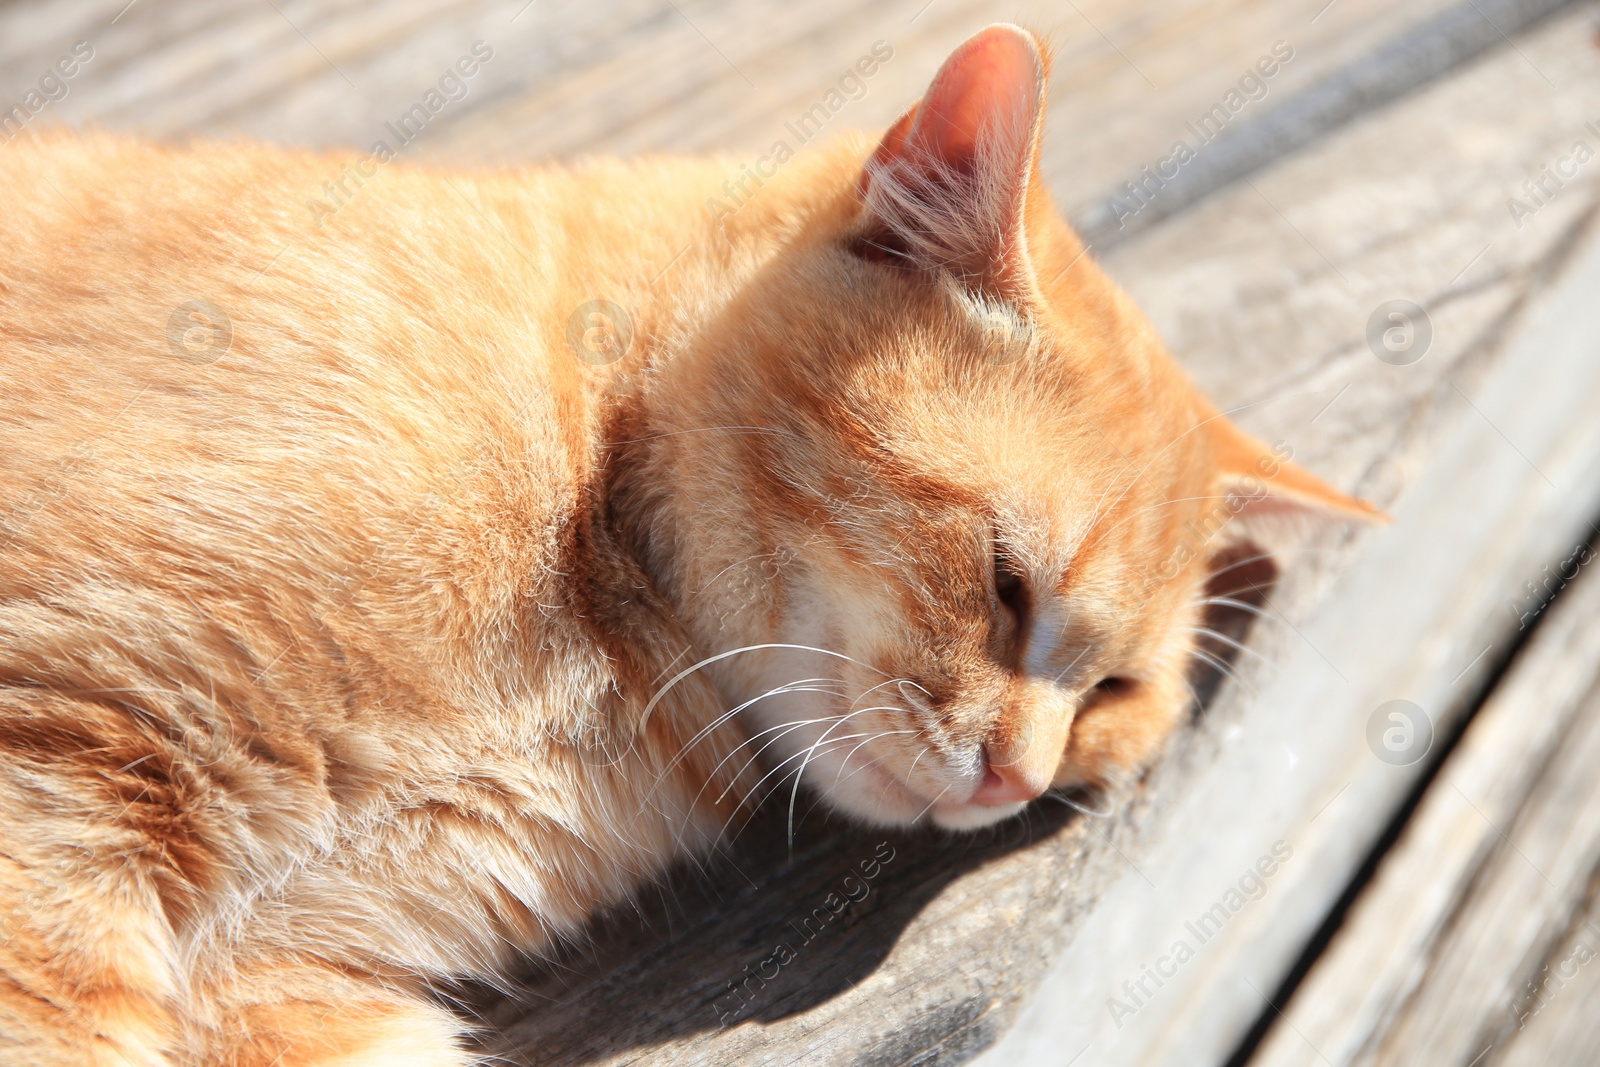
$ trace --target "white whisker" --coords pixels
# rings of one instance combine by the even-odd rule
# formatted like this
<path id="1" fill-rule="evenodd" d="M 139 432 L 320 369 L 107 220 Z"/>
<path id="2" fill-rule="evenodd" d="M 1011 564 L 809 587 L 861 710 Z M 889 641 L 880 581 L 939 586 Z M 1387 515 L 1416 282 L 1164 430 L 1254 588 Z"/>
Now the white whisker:
<path id="1" fill-rule="evenodd" d="M 886 673 L 844 654 L 810 646 L 784 643 L 763 643 L 728 650 L 706 658 L 680 672 L 659 689 L 646 705 L 641 714 L 638 728 L 642 730 L 654 708 L 666 694 L 680 682 L 704 667 L 742 653 L 773 649 L 785 649 L 809 652 L 838 658 L 881 674 Z"/>
<path id="2" fill-rule="evenodd" d="M 818 748 L 827 739 L 829 734 L 849 718 L 863 712 L 852 712 L 833 726 L 830 726 L 806 752 L 800 766 L 795 775 L 795 783 L 791 791 L 789 806 L 787 830 L 789 844 L 793 843 L 794 809 L 796 800 L 805 769 Z M 884 711 L 891 711 L 900 709 L 882 707 L 863 709 L 863 711 L 879 710 Z"/>
<path id="3" fill-rule="evenodd" d="M 724 801 L 747 769 L 756 761 L 765 750 L 788 734 L 807 726 L 828 722 L 835 717 L 830 715 L 817 718 L 785 722 L 761 731 L 745 739 L 724 757 L 707 777 L 688 806 L 692 811 L 728 761 L 739 755 L 741 751 L 766 734 L 782 731 L 782 733 L 762 745 L 738 769 L 732 776 L 732 780 L 712 802 L 719 804 Z M 735 807 L 736 812 L 756 797 L 763 777 Z M 680 831 L 679 839 L 681 844 L 682 835 Z"/>
<path id="4" fill-rule="evenodd" d="M 1099 818 L 1107 818 L 1115 813 L 1115 809 L 1109 805 L 1103 810 L 1097 811 L 1081 804 L 1060 793 L 1048 792 L 1043 795 L 1049 799 L 1057 801 L 1084 815 Z"/>
<path id="5" fill-rule="evenodd" d="M 1090 646 L 1086 645 L 1078 654 L 1079 655 L 1051 680 L 1052 685 L 1060 681 L 1060 679 L 1078 663 L 1089 650 Z"/>
<path id="6" fill-rule="evenodd" d="M 914 735 L 916 730 L 895 730 L 883 732 L 870 736 L 850 751 L 841 763 L 836 775 L 834 786 L 838 785 L 845 768 L 854 754 L 867 744 L 885 737 L 901 735 Z M 852 772 L 852 776 L 869 765 L 864 763 L 856 772 Z"/>
<path id="7" fill-rule="evenodd" d="M 1204 605 L 1217 605 L 1248 612 L 1258 617 L 1265 618 L 1277 618 L 1274 615 L 1255 605 L 1227 597 L 1207 597 L 1199 600 L 1198 603 Z"/>
<path id="8" fill-rule="evenodd" d="M 1182 627 L 1181 630 L 1210 638 L 1221 642 L 1235 649 L 1241 653 L 1253 656 L 1263 663 L 1272 663 L 1269 659 L 1257 650 L 1248 646 L 1233 638 L 1207 627 Z"/>
<path id="9" fill-rule="evenodd" d="M 750 792 L 750 796 L 754 797 L 758 794 L 760 787 L 774 775 L 781 771 L 784 767 L 795 760 L 803 757 L 812 752 L 827 739 L 827 734 L 855 716 L 878 710 L 886 710 L 879 708 L 866 708 L 837 718 L 824 732 L 823 736 L 815 743 L 803 751 L 792 754 L 772 768 L 764 775 L 757 782 Z M 824 722 L 828 722 L 834 716 L 829 716 L 817 719 L 807 720 L 796 723 L 786 723 L 770 729 L 774 730 L 785 729 L 784 736 L 796 729 L 809 725 L 814 725 Z M 833 740 L 836 742 L 867 736 L 859 733 L 847 735 Z M 762 752 L 773 742 L 769 742 L 767 746 L 763 746 Z"/>
<path id="10" fill-rule="evenodd" d="M 913 824 L 918 821 L 940 800 L 947 794 L 952 787 L 947 785 L 944 789 L 929 802 L 912 820 Z"/>
<path id="11" fill-rule="evenodd" d="M 681 762 L 692 748 L 706 737 L 715 729 L 742 711 L 769 697 L 790 692 L 812 692 L 827 693 L 829 690 L 814 688 L 819 683 L 833 682 L 833 679 L 815 678 L 785 683 L 742 703 L 719 716 L 684 744 L 682 751 L 671 761 L 658 777 L 663 777 Z"/>
<path id="12" fill-rule="evenodd" d="M 777 735 L 757 749 L 740 768 L 738 774 L 742 775 L 766 750 L 796 730 L 809 726 L 832 722 L 837 717 L 830 715 L 817 718 L 797 720 L 776 725 L 760 732 L 738 747 L 741 749 L 763 735 L 773 733 Z M 772 772 L 767 772 L 750 791 L 749 795 L 753 797 Z M 725 799 L 732 786 L 730 785 L 716 798 L 718 802 Z M 734 753 L 729 753 L 729 759 L 738 752 L 737 748 Z M 796 757 L 792 756 L 785 759 L 785 763 Z"/>
<path id="13" fill-rule="evenodd" d="M 1243 685 L 1254 694 L 1255 688 L 1241 678 L 1224 662 L 1199 649 L 1193 649 L 1192 654 L 1206 663 L 1229 679 Z"/>

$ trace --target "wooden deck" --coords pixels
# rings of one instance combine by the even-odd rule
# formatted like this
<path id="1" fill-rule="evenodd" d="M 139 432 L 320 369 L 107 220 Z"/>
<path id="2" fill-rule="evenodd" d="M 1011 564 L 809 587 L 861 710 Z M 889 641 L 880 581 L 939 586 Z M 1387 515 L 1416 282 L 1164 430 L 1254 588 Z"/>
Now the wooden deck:
<path id="1" fill-rule="evenodd" d="M 94 53 L 30 124 L 101 125 L 164 137 L 244 135 L 297 144 L 367 147 L 478 40 L 495 54 L 405 152 L 458 165 L 621 151 L 763 150 L 879 40 L 894 54 L 832 121 L 838 127 L 884 125 L 919 93 L 947 50 L 985 23 L 1007 18 L 1049 33 L 1057 47 L 1044 172 L 1057 197 L 1209 393 L 1262 438 L 1287 441 L 1310 468 L 1391 510 L 1391 528 L 1319 541 L 1289 562 L 1231 680 L 1152 774 L 1090 815 L 1050 802 L 1017 824 L 965 842 L 808 824 L 793 848 L 759 822 L 709 872 L 690 872 L 597 928 L 594 943 L 531 975 L 526 997 L 482 1002 L 510 1061 L 546 1064 L 1091 1065 L 1583 1065 L 1600 1064 L 1600 580 L 1586 567 L 1600 518 L 1600 6 L 1551 0 L 1075 0 L 701 3 L 694 0 L 55 1 L 0 4 L 0 104 L 18 103 L 79 40 Z M 883 841 L 891 851 L 867 897 L 840 914 L 730 1026 L 715 1003 Z M 1293 55 L 1150 202 L 1111 199 L 1163 157 L 1277 45 Z M 1370 320 L 1391 300 L 1419 305 L 1428 341 L 1383 361 L 1368 342 Z"/>

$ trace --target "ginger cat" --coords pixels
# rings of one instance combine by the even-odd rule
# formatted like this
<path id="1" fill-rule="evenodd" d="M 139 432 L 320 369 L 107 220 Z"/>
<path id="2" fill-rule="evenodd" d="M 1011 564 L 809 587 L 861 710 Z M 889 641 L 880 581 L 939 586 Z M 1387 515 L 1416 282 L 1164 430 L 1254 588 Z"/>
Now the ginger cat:
<path id="1" fill-rule="evenodd" d="M 1235 512 L 1371 513 L 1233 427 L 1192 388 L 1143 319 L 1053 211 L 1035 170 L 1046 62 L 1031 34 L 1003 24 L 981 32 L 948 58 L 923 99 L 877 142 L 851 136 L 796 157 L 731 217 L 704 208 L 736 165 L 726 160 L 657 159 L 463 174 L 391 164 L 313 231 L 300 206 L 353 159 L 234 144 L 170 149 L 110 136 L 20 138 L 1 152 L 0 374 L 0 1056 L 14 1064 L 440 1065 L 473 1062 L 467 1024 L 425 996 L 431 982 L 492 977 L 632 892 L 681 854 L 706 850 L 761 788 L 803 782 L 836 810 L 879 824 L 978 827 L 1009 816 L 1053 784 L 1094 783 L 1140 768 L 1182 715 L 1209 558 L 1233 536 Z"/>

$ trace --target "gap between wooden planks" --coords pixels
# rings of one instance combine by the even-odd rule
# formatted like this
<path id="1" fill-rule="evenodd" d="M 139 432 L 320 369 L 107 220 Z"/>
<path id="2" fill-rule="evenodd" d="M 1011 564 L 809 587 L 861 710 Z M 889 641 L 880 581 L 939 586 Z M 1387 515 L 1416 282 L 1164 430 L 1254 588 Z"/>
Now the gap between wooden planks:
<path id="1" fill-rule="evenodd" d="M 1589 1067 L 1600 1054 L 1596 1004 L 1600 927 L 1596 922 L 1594 888 L 1600 861 L 1600 775 L 1600 576 L 1581 568 L 1463 736 L 1378 871 L 1250 1064 L 1259 1067 L 1305 1063 L 1308 1054 L 1333 1065 L 1470 1064 L 1537 1063 L 1559 1067 Z"/>

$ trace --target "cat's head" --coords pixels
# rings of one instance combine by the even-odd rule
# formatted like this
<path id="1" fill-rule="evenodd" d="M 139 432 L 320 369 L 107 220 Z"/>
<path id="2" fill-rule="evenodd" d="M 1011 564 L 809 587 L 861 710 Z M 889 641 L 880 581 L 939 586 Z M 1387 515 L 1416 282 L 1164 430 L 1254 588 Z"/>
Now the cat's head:
<path id="1" fill-rule="evenodd" d="M 1102 274 L 1052 208 L 1035 169 L 1045 87 L 1045 56 L 1029 32 L 999 24 L 973 37 L 947 60 L 927 92 L 869 154 L 842 163 L 829 198 L 697 343 L 697 355 L 665 393 L 684 431 L 672 439 L 674 540 L 670 584 L 724 697 L 738 707 L 749 740 L 738 759 L 760 755 L 770 782 L 800 778 L 836 808 L 875 822 L 977 827 L 1007 816 L 1054 784 L 1097 783 L 1140 766 L 1193 702 L 1188 681 L 1213 561 L 1251 515 L 1273 512 L 1372 514 L 1234 427 L 1192 387 L 1133 304 Z"/>

